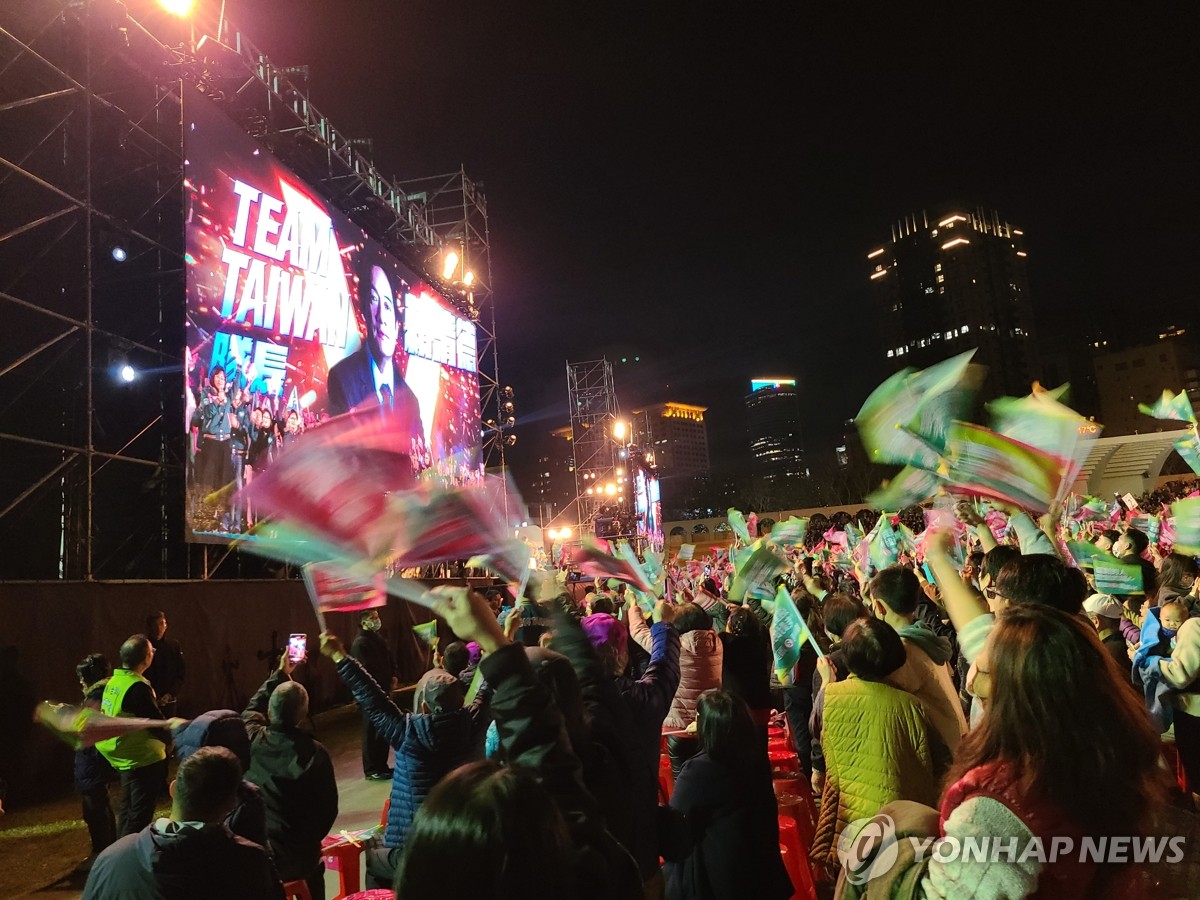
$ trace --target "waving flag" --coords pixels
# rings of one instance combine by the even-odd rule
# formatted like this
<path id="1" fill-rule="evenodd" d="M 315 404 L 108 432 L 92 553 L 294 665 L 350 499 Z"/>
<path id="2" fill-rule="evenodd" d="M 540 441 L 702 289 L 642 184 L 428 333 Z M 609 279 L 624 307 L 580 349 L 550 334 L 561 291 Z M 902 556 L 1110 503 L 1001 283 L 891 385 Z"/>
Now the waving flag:
<path id="1" fill-rule="evenodd" d="M 775 608 L 771 628 L 774 662 L 779 683 L 786 686 L 793 684 L 793 671 L 800 658 L 805 640 L 811 645 L 819 657 L 824 655 L 787 590 L 781 586 L 776 593 L 774 601 Z"/>
<path id="2" fill-rule="evenodd" d="M 1102 430 L 1102 426 L 1085 418 L 1058 400 L 1066 391 L 1065 385 L 1053 391 L 1048 391 L 1035 384 L 1033 393 L 1023 398 L 1002 397 L 987 405 L 993 417 L 993 429 L 999 434 L 1060 460 L 1062 465 L 1057 501 L 1065 498 Z"/>
<path id="3" fill-rule="evenodd" d="M 427 646 L 434 646 L 438 639 L 438 630 L 436 618 L 435 620 L 413 626 L 412 630 L 421 641 Z"/>
<path id="4" fill-rule="evenodd" d="M 108 717 L 89 707 L 44 702 L 35 709 L 36 718 L 57 736 L 76 749 L 94 746 L 96 743 L 124 735 L 134 731 L 155 728 L 173 727 L 185 723 L 182 719 L 163 720 L 128 717 Z"/>
<path id="5" fill-rule="evenodd" d="M 735 575 L 729 591 L 729 599 L 734 602 L 740 602 L 749 597 L 760 599 L 770 599 L 775 593 L 775 579 L 789 568 L 788 563 L 764 543 L 760 542 L 735 565 Z"/>
<path id="6" fill-rule="evenodd" d="M 801 545 L 804 540 L 809 520 L 792 516 L 786 521 L 775 526 L 767 537 L 770 542 L 783 547 L 790 547 Z"/>
<path id="7" fill-rule="evenodd" d="M 327 564 L 309 564 L 302 568 L 303 578 L 322 630 L 325 629 L 324 614 L 331 612 L 357 612 L 387 606 L 387 595 L 382 572 L 366 577 L 351 574 L 339 567 Z"/>
<path id="8" fill-rule="evenodd" d="M 1200 497 L 1194 498 L 1189 497 L 1174 502 L 1171 507 L 1175 535 L 1174 550 L 1189 555 L 1200 555 Z"/>
<path id="9" fill-rule="evenodd" d="M 944 452 L 950 423 L 966 414 L 982 375 L 981 367 L 970 365 L 973 349 L 922 371 L 906 369 L 891 376 L 868 397 L 855 420 L 869 457 L 874 462 L 910 465 L 935 471 Z"/>
<path id="10" fill-rule="evenodd" d="M 727 519 L 736 536 L 743 545 L 749 545 L 752 541 L 748 525 L 746 519 L 740 511 L 734 508 L 730 508 L 727 512 Z"/>
<path id="11" fill-rule="evenodd" d="M 901 509 L 908 506 L 920 504 L 936 494 L 945 481 L 938 473 L 913 466 L 906 466 L 896 475 L 866 497 L 866 502 L 875 509 Z"/>
<path id="12" fill-rule="evenodd" d="M 1164 390 L 1161 397 L 1152 405 L 1138 404 L 1139 411 L 1148 416 L 1163 420 L 1173 420 L 1186 422 L 1193 425 L 1197 424 L 1197 418 L 1194 412 L 1186 391 L 1182 391 L 1177 395 L 1169 390 Z"/>
<path id="13" fill-rule="evenodd" d="M 876 571 L 880 571 L 893 565 L 898 561 L 899 543 L 899 538 L 888 514 L 882 513 L 871 534 L 867 538 L 870 562 Z"/>
<path id="14" fill-rule="evenodd" d="M 1200 474 L 1200 436 L 1197 435 L 1196 426 L 1192 428 L 1174 442 L 1173 447 L 1180 456 L 1188 465 L 1194 473 Z"/>
<path id="15" fill-rule="evenodd" d="M 644 592 L 651 593 L 653 589 L 640 566 L 606 552 L 602 549 L 592 537 L 588 536 L 583 539 L 583 545 L 572 550 L 572 561 L 586 574 L 594 577 L 611 578 L 623 581 Z"/>
<path id="16" fill-rule="evenodd" d="M 993 498 L 1045 513 L 1057 495 L 1064 473 L 1064 464 L 1060 459 L 978 425 L 958 421 L 951 427 L 948 445 L 949 475 L 955 491 Z"/>

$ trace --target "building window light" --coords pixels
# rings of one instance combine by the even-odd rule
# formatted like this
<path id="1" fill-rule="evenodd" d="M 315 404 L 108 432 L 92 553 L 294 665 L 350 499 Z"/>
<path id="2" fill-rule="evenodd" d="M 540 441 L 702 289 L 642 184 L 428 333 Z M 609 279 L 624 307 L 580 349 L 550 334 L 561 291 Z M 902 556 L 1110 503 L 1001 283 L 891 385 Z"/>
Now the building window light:
<path id="1" fill-rule="evenodd" d="M 871 259 L 880 255 L 884 253 L 885 248 L 880 248 L 868 254 L 867 258 Z"/>
<path id="2" fill-rule="evenodd" d="M 887 354 L 887 358 L 892 358 L 895 356 L 895 352 L 892 350 L 888 350 L 886 356 Z"/>
<path id="3" fill-rule="evenodd" d="M 957 245 L 966 244 L 970 244 L 970 239 L 959 237 L 944 243 L 940 249 L 945 250 Z"/>
<path id="4" fill-rule="evenodd" d="M 937 230 L 936 228 L 931 230 L 931 237 L 935 239 L 938 235 L 938 228 Z"/>
<path id="5" fill-rule="evenodd" d="M 885 275 L 887 270 L 881 270 L 873 273 L 870 275 L 871 280 L 874 280 Z"/>
<path id="6" fill-rule="evenodd" d="M 938 227 L 953 227 L 953 223 L 957 221 L 967 221 L 966 217 L 958 214 L 955 214 L 938 223 Z"/>
<path id="7" fill-rule="evenodd" d="M 945 332 L 945 340 L 949 340 L 953 338 L 951 337 L 957 336 L 957 332 Z"/>
<path id="8" fill-rule="evenodd" d="M 964 324 L 961 328 L 961 332 L 965 334 L 969 331 L 969 325 Z"/>
<path id="9" fill-rule="evenodd" d="M 939 262 L 940 263 L 936 263 L 934 269 L 935 273 L 937 272 L 941 272 L 943 267 L 941 263 Z"/>
<path id="10" fill-rule="evenodd" d="M 930 294 L 934 293 L 934 287 L 931 286 L 924 289 L 926 294 Z"/>
<path id="11" fill-rule="evenodd" d="M 945 275 L 940 274 L 938 275 L 937 275 L 936 279 L 938 283 L 943 283 L 945 279 Z"/>
<path id="12" fill-rule="evenodd" d="M 1017 256 L 1020 257 L 1026 257 L 1027 253 L 1023 251 L 1017 251 Z"/>

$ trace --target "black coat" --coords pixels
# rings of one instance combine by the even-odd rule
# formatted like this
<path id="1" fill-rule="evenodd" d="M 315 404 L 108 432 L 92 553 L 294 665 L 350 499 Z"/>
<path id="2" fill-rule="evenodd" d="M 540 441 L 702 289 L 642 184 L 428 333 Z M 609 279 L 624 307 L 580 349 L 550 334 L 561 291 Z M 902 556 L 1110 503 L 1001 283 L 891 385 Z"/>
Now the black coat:
<path id="1" fill-rule="evenodd" d="M 722 689 L 740 698 L 753 710 L 771 710 L 773 703 L 770 686 L 773 652 L 770 635 L 766 629 L 752 629 L 737 635 L 721 632 L 719 636 L 724 646 L 722 661 Z"/>
<path id="2" fill-rule="evenodd" d="M 329 832 L 338 814 L 338 796 L 336 780 L 330 757 L 325 748 L 311 736 L 298 729 L 269 725 L 266 714 L 271 692 L 289 678 L 283 673 L 274 673 L 258 690 L 242 714 L 250 739 L 251 762 L 246 773 L 247 780 L 258 786 L 265 808 L 267 837 L 278 870 L 284 881 L 308 877 L 320 862 L 320 842 Z"/>
<path id="3" fill-rule="evenodd" d="M 664 868 L 667 900 L 718 900 L 741 897 L 769 900 L 790 898 L 794 890 L 779 853 L 778 811 L 767 764 L 750 768 L 724 766 L 701 752 L 685 763 L 675 783 L 670 808 L 673 814 Z"/>
<path id="4" fill-rule="evenodd" d="M 378 632 L 370 631 L 361 628 L 351 644 L 350 655 L 358 660 L 375 681 L 385 691 L 390 691 L 392 684 L 392 678 L 396 675 L 394 662 L 386 641 Z"/>
<path id="5" fill-rule="evenodd" d="M 178 642 L 164 636 L 159 640 L 150 639 L 155 649 L 154 658 L 144 673 L 144 677 L 150 682 L 159 701 L 166 695 L 177 698 L 185 679 L 186 669 L 183 653 Z"/>
<path id="6" fill-rule="evenodd" d="M 512 764 L 530 768 L 552 797 L 566 821 L 575 852 L 576 897 L 586 900 L 639 900 L 643 895 L 641 878 L 634 861 L 605 828 L 595 800 L 582 785 L 581 766 L 567 739 L 562 717 L 545 686 L 539 683 L 521 645 L 508 645 L 484 657 L 480 667 L 493 690 L 492 709 L 505 756 Z M 531 872 L 536 873 L 536 854 Z"/>

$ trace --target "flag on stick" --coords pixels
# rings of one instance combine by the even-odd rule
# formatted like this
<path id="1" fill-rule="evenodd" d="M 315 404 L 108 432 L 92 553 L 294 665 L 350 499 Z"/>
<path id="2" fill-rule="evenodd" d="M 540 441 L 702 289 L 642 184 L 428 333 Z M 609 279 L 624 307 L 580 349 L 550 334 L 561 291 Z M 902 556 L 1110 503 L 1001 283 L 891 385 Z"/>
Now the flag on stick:
<path id="1" fill-rule="evenodd" d="M 632 564 L 626 559 L 619 558 L 601 549 L 592 537 L 585 537 L 581 546 L 572 550 L 572 560 L 584 573 L 594 577 L 613 578 L 624 581 L 645 592 L 652 592 L 652 586 L 647 580 L 641 566 Z"/>
<path id="2" fill-rule="evenodd" d="M 381 573 L 369 578 L 351 575 L 338 567 L 325 564 L 307 564 L 302 569 L 302 574 L 322 632 L 326 630 L 324 614 L 328 612 L 355 612 L 387 606 L 387 593 L 383 586 L 384 580 Z"/>
<path id="3" fill-rule="evenodd" d="M 771 632 L 776 673 L 780 684 L 787 686 L 793 683 L 792 674 L 802 652 L 803 644 L 806 640 L 814 649 L 819 657 L 823 654 L 786 588 L 780 586 L 775 597 L 775 611 L 771 627 Z"/>

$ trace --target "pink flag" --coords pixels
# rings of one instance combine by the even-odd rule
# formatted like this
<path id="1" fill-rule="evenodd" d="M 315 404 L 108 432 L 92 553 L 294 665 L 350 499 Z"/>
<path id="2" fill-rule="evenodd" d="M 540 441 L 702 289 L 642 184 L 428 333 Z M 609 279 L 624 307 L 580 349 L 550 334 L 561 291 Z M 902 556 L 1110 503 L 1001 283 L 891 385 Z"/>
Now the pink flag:
<path id="1" fill-rule="evenodd" d="M 571 551 L 573 563 L 586 574 L 594 577 L 611 578 L 626 582 L 647 593 L 653 593 L 653 586 L 649 584 L 640 568 L 622 559 L 605 552 L 592 540 L 585 537 L 583 545 Z"/>

